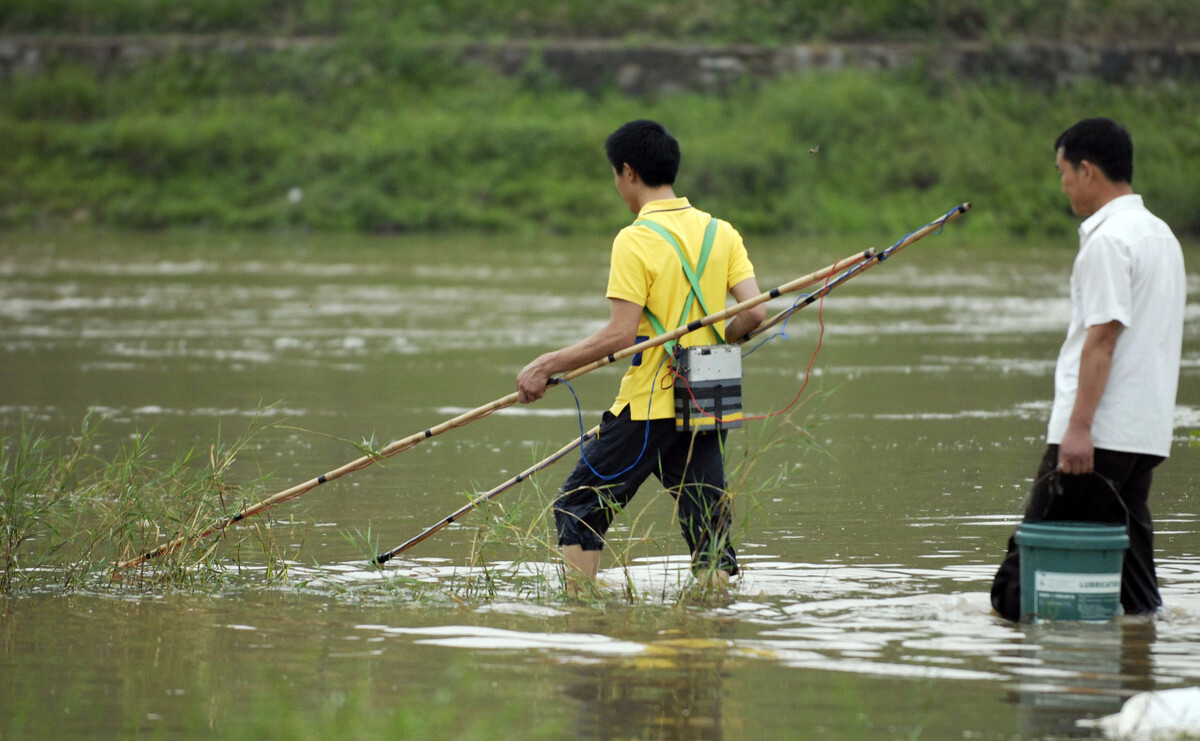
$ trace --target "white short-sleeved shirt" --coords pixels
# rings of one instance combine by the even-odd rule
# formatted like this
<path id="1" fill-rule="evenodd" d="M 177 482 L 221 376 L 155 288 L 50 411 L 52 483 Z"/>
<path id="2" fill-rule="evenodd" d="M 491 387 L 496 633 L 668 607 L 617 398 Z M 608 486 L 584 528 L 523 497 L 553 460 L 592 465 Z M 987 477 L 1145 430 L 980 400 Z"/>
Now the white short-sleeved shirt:
<path id="1" fill-rule="evenodd" d="M 1164 456 L 1169 454 L 1173 432 L 1173 419 L 1179 373 L 1186 292 L 1186 279 L 1181 246 L 1167 225 L 1145 208 L 1140 195 L 1124 195 L 1109 202 L 1080 225 L 1080 249 L 1070 278 L 1071 321 L 1056 364 L 1054 400 L 1046 440 L 1052 444 L 1060 443 L 1067 429 L 1076 395 L 1083 344 L 1089 327 L 1116 321 L 1123 326 L 1115 347 L 1110 373 L 1093 423 L 1092 434 L 1096 448 Z"/>

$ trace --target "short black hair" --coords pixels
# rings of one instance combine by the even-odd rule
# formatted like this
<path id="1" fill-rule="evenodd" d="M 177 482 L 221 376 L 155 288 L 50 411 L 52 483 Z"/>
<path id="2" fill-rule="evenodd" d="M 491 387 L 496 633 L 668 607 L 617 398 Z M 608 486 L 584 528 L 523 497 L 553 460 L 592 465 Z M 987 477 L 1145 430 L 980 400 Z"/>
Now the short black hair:
<path id="1" fill-rule="evenodd" d="M 677 175 L 681 157 L 678 142 L 661 124 L 650 120 L 640 119 L 622 125 L 606 139 L 605 148 L 606 154 L 614 170 L 621 171 L 623 164 L 628 163 L 646 185 L 653 187 L 673 184 Z"/>
<path id="2" fill-rule="evenodd" d="M 1133 143 L 1129 132 L 1121 125 L 1107 118 L 1097 117 L 1081 120 L 1063 132 L 1055 142 L 1055 151 L 1063 149 L 1063 158 L 1077 168 L 1084 159 L 1092 162 L 1114 183 L 1133 183 Z"/>

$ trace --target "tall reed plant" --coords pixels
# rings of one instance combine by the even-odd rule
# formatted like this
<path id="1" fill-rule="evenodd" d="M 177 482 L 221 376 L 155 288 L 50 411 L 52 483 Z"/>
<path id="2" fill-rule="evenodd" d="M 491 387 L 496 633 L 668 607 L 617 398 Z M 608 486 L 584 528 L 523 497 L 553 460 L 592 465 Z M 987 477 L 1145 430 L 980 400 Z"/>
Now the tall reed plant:
<path id="1" fill-rule="evenodd" d="M 19 434 L 0 440 L 0 514 L 3 520 L 0 544 L 0 595 L 26 592 L 188 586 L 225 583 L 243 564 L 243 554 L 271 579 L 283 578 L 290 558 L 278 544 L 268 521 L 250 523 L 239 531 L 206 538 L 199 537 L 211 524 L 235 513 L 249 496 L 243 485 L 231 483 L 229 467 L 256 431 L 252 429 L 229 444 L 215 442 L 204 456 L 193 449 L 172 460 L 157 460 L 150 451 L 151 432 L 117 443 L 102 438 L 99 421 L 88 416 L 77 433 L 57 440 L 27 428 Z M 185 545 L 133 569 L 114 571 L 114 564 L 146 550 L 158 542 L 183 536 Z M 234 565 L 230 568 L 222 541 L 233 539 Z M 106 455 L 99 452 L 111 446 L 114 450 Z"/>

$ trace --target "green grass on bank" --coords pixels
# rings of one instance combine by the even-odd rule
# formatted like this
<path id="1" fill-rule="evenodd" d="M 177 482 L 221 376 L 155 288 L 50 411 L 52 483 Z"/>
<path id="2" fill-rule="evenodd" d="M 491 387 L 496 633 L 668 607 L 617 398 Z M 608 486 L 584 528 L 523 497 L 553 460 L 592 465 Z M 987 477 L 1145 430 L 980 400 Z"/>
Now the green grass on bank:
<path id="1" fill-rule="evenodd" d="M 1131 88 L 1084 83 L 1050 92 L 1010 82 L 971 83 L 940 79 L 935 71 L 871 73 L 850 70 L 747 85 L 721 94 L 681 94 L 650 99 L 568 90 L 536 66 L 513 78 L 503 78 L 410 43 L 362 42 L 254 55 L 178 53 L 152 65 L 120 68 L 105 75 L 66 63 L 49 65 L 45 74 L 0 80 L 0 225 L 11 227 L 74 223 L 134 228 L 309 229 L 385 233 L 463 229 L 536 233 L 607 233 L 629 216 L 613 193 L 601 141 L 618 124 L 639 116 L 660 119 L 680 137 L 685 155 L 677 190 L 748 232 L 801 234 L 902 233 L 961 201 L 974 202 L 973 228 L 1020 236 L 1066 233 L 1074 228 L 1052 166 L 1052 142 L 1061 130 L 1081 117 L 1107 114 L 1131 128 L 1137 147 L 1137 189 L 1179 232 L 1200 233 L 1200 170 L 1191 166 L 1200 156 L 1200 84 Z"/>
<path id="2" fill-rule="evenodd" d="M 0 33 L 234 33 L 300 35 L 378 34 L 382 31 L 473 38 L 554 38 L 593 37 L 718 42 L 786 43 L 811 40 L 982 39 L 1029 38 L 1189 39 L 1200 35 L 1200 19 L 1193 0 L 829 0 L 695 0 L 685 6 L 665 0 L 447 0 L 431 3 L 382 0 L 71 0 L 0 0 Z"/>

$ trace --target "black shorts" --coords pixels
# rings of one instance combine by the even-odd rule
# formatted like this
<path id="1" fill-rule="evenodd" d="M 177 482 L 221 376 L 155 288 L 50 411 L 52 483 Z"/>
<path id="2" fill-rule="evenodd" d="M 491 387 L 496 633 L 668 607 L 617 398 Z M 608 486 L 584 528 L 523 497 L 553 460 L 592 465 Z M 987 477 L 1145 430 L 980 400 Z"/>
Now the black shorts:
<path id="1" fill-rule="evenodd" d="M 582 458 L 562 487 L 562 494 L 553 506 L 560 546 L 579 545 L 586 551 L 602 550 L 605 534 L 616 512 L 627 505 L 642 483 L 653 473 L 676 501 L 681 530 L 690 550 L 694 569 L 717 568 L 737 574 L 737 559 L 729 537 L 733 511 L 727 495 L 723 461 L 724 432 L 677 432 L 674 419 L 632 421 L 628 406 L 617 417 L 606 411 L 597 438 L 584 447 Z M 612 479 L 603 478 L 624 471 Z"/>

